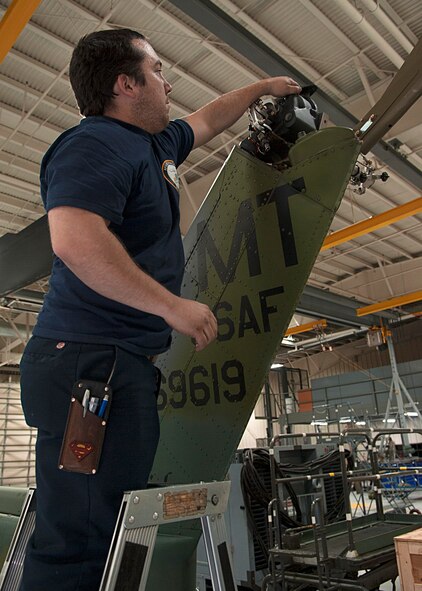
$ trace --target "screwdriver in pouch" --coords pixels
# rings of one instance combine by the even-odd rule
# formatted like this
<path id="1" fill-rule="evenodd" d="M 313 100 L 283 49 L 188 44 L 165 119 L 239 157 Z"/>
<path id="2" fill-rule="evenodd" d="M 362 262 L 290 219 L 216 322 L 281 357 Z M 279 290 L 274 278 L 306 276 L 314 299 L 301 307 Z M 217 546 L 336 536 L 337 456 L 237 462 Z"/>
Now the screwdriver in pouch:
<path id="1" fill-rule="evenodd" d="M 90 391 L 89 389 L 86 389 L 82 400 L 83 414 L 83 418 L 85 418 L 88 408 L 89 403 Z"/>
<path id="2" fill-rule="evenodd" d="M 96 413 L 99 403 L 99 398 L 97 397 L 91 397 L 89 403 L 89 411 L 94 414 Z"/>

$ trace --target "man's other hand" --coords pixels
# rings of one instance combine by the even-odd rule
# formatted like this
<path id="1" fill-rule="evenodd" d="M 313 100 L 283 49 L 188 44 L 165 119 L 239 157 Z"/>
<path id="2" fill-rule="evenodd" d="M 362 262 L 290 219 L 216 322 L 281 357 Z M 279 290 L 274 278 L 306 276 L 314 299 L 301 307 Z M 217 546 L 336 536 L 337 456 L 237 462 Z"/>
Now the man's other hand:
<path id="1" fill-rule="evenodd" d="M 217 335 L 217 321 L 214 315 L 208 306 L 199 302 L 182 298 L 176 298 L 169 311 L 164 318 L 169 325 L 175 330 L 180 333 L 190 337 L 194 340 L 196 350 L 200 351 L 216 339 Z"/>

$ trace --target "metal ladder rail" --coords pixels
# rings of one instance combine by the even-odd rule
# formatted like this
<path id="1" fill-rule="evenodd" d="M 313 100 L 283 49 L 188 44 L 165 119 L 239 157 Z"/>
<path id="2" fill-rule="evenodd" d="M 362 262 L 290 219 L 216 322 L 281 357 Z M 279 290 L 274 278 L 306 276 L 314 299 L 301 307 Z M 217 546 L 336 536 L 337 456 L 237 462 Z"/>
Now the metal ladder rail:
<path id="1" fill-rule="evenodd" d="M 28 541 L 32 534 L 35 524 L 36 500 L 35 488 L 30 488 L 24 502 L 19 520 L 17 525 L 2 568 L 0 574 L 0 591 L 18 591 L 21 581 L 23 569 L 23 563 L 25 556 Z"/>
<path id="2" fill-rule="evenodd" d="M 159 525 L 195 519 L 200 519 L 204 535 L 204 539 L 210 570 L 211 580 L 214 591 L 236 591 L 237 587 L 234 578 L 223 515 L 227 506 L 230 487 L 230 481 L 181 485 L 128 492 L 124 494 L 120 513 L 115 530 L 99 591 L 113 591 L 123 586 L 128 591 L 145 591 Z M 136 571 L 132 568 L 135 561 L 137 566 Z"/>
<path id="3" fill-rule="evenodd" d="M 159 525 L 195 519 L 200 519 L 204 536 L 212 583 L 214 591 L 236 591 L 236 587 L 223 514 L 226 511 L 230 489 L 230 481 L 181 485 L 128 492 L 124 493 L 99 591 L 113 591 L 121 587 L 128 591 L 145 591 L 154 547 Z M 10 547 L 0 574 L 0 591 L 18 591 L 20 586 L 27 543 L 34 529 L 36 504 L 36 490 L 30 488 Z"/>

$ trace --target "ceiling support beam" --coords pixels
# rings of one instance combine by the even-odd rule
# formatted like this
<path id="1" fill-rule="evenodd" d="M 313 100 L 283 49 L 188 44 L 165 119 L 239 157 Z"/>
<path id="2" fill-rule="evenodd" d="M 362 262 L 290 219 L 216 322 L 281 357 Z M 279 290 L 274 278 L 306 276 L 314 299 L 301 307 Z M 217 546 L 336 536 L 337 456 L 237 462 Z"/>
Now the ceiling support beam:
<path id="1" fill-rule="evenodd" d="M 387 275 L 385 271 L 384 265 L 380 258 L 379 260 L 378 258 L 377 262 L 382 275 L 386 285 L 391 297 L 395 297 L 391 284 L 390 279 Z"/>
<path id="2" fill-rule="evenodd" d="M 361 0 L 367 8 L 369 12 L 375 16 L 383 25 L 395 38 L 405 50 L 409 53 L 414 49 L 412 44 L 402 32 L 382 9 L 379 5 L 375 0 Z"/>
<path id="3" fill-rule="evenodd" d="M 209 0 L 168 0 L 173 4 L 235 50 L 270 76 L 288 75 L 298 80 L 303 86 L 313 82 L 306 78 L 244 27 L 238 23 L 226 13 Z M 371 149 L 372 153 L 418 189 L 422 189 L 422 172 L 403 157 L 386 142 L 380 141 Z M 334 124 L 354 128 L 358 121 L 345 109 L 323 91 L 318 90 L 313 97 L 320 110 L 327 113 Z"/>
<path id="4" fill-rule="evenodd" d="M 321 320 L 314 321 L 293 327 L 289 328 L 285 333 L 285 336 L 299 334 L 310 331 L 317 330 L 327 327 L 327 321 L 324 319 L 319 319 Z"/>
<path id="5" fill-rule="evenodd" d="M 296 307 L 296 313 L 315 318 L 322 318 L 335 323 L 340 326 L 353 327 L 372 326 L 380 323 L 380 317 L 372 314 L 361 319 L 357 318 L 356 311 L 361 303 L 344 296 L 339 295 L 321 289 L 306 285 L 302 294 Z M 385 318 L 394 319 L 394 315 L 388 312 L 381 315 Z"/>
<path id="6" fill-rule="evenodd" d="M 422 290 L 417 291 L 397 297 L 382 301 L 376 303 L 371 305 L 359 308 L 356 311 L 357 316 L 360 317 L 370 314 L 376 313 L 385 310 L 416 302 L 422 300 Z"/>
<path id="7" fill-rule="evenodd" d="M 0 183 L 4 183 L 9 186 L 14 188 L 18 188 L 18 190 L 28 193 L 32 195 L 39 195 L 39 186 L 35 184 L 30 183 L 21 179 L 18 179 L 14 177 L 0 173 Z"/>
<path id="8" fill-rule="evenodd" d="M 361 28 L 372 42 L 376 45 L 393 64 L 399 69 L 402 65 L 404 60 L 387 42 L 366 19 L 348 0 L 336 0 L 338 5 L 348 16 L 353 23 Z"/>
<path id="9" fill-rule="evenodd" d="M 355 65 L 368 99 L 370 106 L 372 106 L 376 103 L 370 84 L 360 60 L 359 56 L 355 56 L 354 61 Z"/>
<path id="10" fill-rule="evenodd" d="M 331 342 L 349 337 L 353 337 L 362 335 L 367 331 L 369 327 L 362 327 L 360 328 L 349 329 L 328 334 L 319 335 L 318 337 L 305 340 L 295 343 L 288 343 L 283 340 L 282 345 L 290 347 L 294 346 L 294 351 L 299 351 L 303 350 L 312 349 L 316 347 L 320 348 L 323 343 Z"/>
<path id="11" fill-rule="evenodd" d="M 412 240 L 413 240 L 413 237 L 408 235 L 409 232 L 420 229 L 420 222 L 417 223 L 408 228 L 400 230 L 395 230 L 394 233 L 388 236 L 380 238 L 376 238 L 367 244 L 369 246 L 376 245 L 380 243 L 386 242 L 387 240 L 392 238 L 396 238 L 401 235 L 404 235 Z M 321 262 L 325 263 L 332 266 L 337 266 L 338 264 L 337 259 L 348 255 L 348 253 L 352 253 L 359 250 L 364 249 L 366 245 L 360 244 L 347 250 L 338 252 L 336 251 L 332 254 L 321 259 Z M 337 267 L 354 276 L 355 272 L 351 269 L 344 269 L 344 265 Z"/>
<path id="12" fill-rule="evenodd" d="M 344 33 L 318 8 L 313 4 L 311 0 L 300 0 L 301 4 L 310 12 L 333 34 L 352 52 L 353 56 L 361 58 L 364 63 L 366 68 L 375 73 L 378 79 L 382 80 L 386 78 L 385 73 L 380 70 L 373 61 L 369 59 L 365 52 L 365 50 L 359 47 Z"/>
<path id="13" fill-rule="evenodd" d="M 353 223 L 344 216 L 337 212 L 335 221 L 343 222 L 347 229 Z M 380 256 L 380 253 L 373 249 L 368 246 L 367 250 L 366 248 L 366 253 L 376 257 Z M 367 214 L 368 218 L 372 218 L 374 214 L 366 208 L 360 205 L 361 212 Z M 372 267 L 372 264 L 369 264 L 358 256 L 354 256 L 356 262 L 360 262 L 360 264 Z M 408 252 L 405 251 L 401 253 L 408 258 L 412 258 Z M 343 200 L 344 203 L 350 202 L 348 198 L 344 195 Z M 391 264 L 393 261 L 384 256 L 384 259 L 388 261 Z M 396 245 L 393 246 L 396 248 Z"/>
<path id="14" fill-rule="evenodd" d="M 293 53 L 291 48 L 288 47 L 252 18 L 244 11 L 236 6 L 232 0 L 220 0 L 225 8 L 232 12 L 234 16 L 244 22 L 246 26 L 266 42 L 270 42 L 273 47 L 275 47 L 278 52 L 290 55 Z M 340 89 L 336 87 L 327 79 L 323 79 L 320 73 L 313 67 L 299 56 L 293 55 L 291 59 L 302 72 L 306 75 L 322 85 L 340 99 L 343 100 L 348 97 Z"/>
<path id="15" fill-rule="evenodd" d="M 409 39 L 414 46 L 417 43 L 418 39 L 417 35 L 414 34 L 408 25 L 398 14 L 391 6 L 389 3 L 390 0 L 378 0 L 379 4 L 385 12 L 396 25 L 399 29 L 405 33 L 407 39 Z"/>
<path id="16" fill-rule="evenodd" d="M 60 71 L 47 88 L 40 96 L 33 106 L 29 109 L 21 119 L 16 127 L 4 142 L 0 146 L 0 152 L 11 138 L 18 132 L 21 127 L 45 98 L 58 81 L 61 80 L 68 68 L 68 63 L 61 71 Z M 69 48 L 70 51 L 73 50 L 73 44 L 62 39 L 56 35 L 47 31 L 38 25 L 32 24 L 31 27 L 45 35 L 50 39 L 54 39 L 58 43 L 62 43 Z M 116 3 L 98 24 L 94 30 L 99 30 L 107 23 L 117 8 L 122 0 Z M 13 0 L 18 4 L 29 4 L 34 2 L 34 0 Z M 68 95 L 71 96 L 71 90 Z"/>
<path id="17" fill-rule="evenodd" d="M 243 75 L 250 79 L 251 82 L 255 82 L 259 80 L 258 76 L 254 73 L 248 70 L 245 66 L 222 50 L 215 44 L 206 40 L 208 39 L 197 33 L 194 29 L 187 25 L 181 20 L 163 8 L 163 3 L 156 4 L 153 0 L 138 0 L 138 3 L 152 11 L 162 19 L 168 23 L 169 23 L 172 28 L 176 27 L 180 31 L 188 38 L 194 39 L 203 47 L 213 54 L 218 56 L 218 58 L 235 69 Z"/>
<path id="18" fill-rule="evenodd" d="M 0 297 L 21 288 L 49 275 L 51 271 L 53 256 L 48 228 L 47 216 L 46 215 L 16 234 L 7 234 L 0 238 L 0 266 L 1 270 L 0 289 Z"/>
<path id="19" fill-rule="evenodd" d="M 416 199 L 377 215 L 352 225 L 346 228 L 334 232 L 325 239 L 322 246 L 321 251 L 329 249 L 340 244 L 357 238 L 361 236 L 375 231 L 383 227 L 388 226 L 404 218 L 416 215 L 422 211 L 422 196 Z"/>
<path id="20" fill-rule="evenodd" d="M 5 13 L 0 23 L 0 63 L 1 63 L 32 16 L 38 6 L 41 2 L 41 0 L 14 0 Z"/>

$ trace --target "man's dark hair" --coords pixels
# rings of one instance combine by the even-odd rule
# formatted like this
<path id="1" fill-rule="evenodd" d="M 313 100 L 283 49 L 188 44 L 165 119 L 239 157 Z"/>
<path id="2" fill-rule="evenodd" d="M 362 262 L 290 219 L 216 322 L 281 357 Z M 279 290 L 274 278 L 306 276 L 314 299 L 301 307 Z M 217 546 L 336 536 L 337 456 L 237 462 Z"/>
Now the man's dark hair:
<path id="1" fill-rule="evenodd" d="M 133 40 L 139 39 L 146 40 L 145 36 L 135 31 L 128 29 L 111 30 L 94 32 L 83 37 L 79 41 L 73 52 L 70 64 L 69 73 L 70 80 L 81 114 L 85 116 L 92 115 L 102 115 L 105 109 L 110 103 L 115 95 L 113 88 L 118 75 L 122 73 L 134 78 L 138 84 L 144 84 L 145 80 L 140 65 L 145 55 L 140 49 L 133 45 Z"/>

